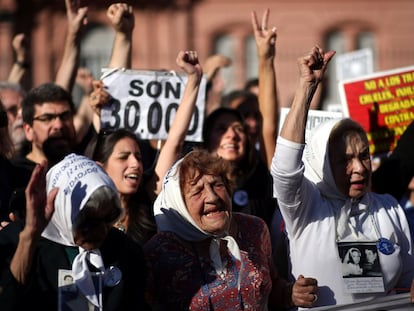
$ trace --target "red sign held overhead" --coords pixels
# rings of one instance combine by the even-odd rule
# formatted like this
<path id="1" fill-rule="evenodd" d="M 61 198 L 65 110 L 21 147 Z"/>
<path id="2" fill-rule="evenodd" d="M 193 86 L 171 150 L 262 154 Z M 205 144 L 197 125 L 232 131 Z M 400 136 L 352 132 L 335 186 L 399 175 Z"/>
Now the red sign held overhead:
<path id="1" fill-rule="evenodd" d="M 351 118 L 360 123 L 367 132 L 370 145 L 370 151 L 372 155 L 383 155 L 394 149 L 400 137 L 407 127 L 414 119 L 414 67 L 406 67 L 390 71 L 378 72 L 374 74 L 350 80 L 340 82 L 340 92 L 344 115 Z"/>

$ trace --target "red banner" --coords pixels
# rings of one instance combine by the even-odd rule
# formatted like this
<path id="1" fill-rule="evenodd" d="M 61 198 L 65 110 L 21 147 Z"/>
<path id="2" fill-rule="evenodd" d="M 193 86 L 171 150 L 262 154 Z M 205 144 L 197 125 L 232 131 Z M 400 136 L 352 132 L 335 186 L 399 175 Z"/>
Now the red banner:
<path id="1" fill-rule="evenodd" d="M 370 151 L 372 155 L 382 155 L 393 150 L 400 137 L 407 127 L 414 119 L 414 67 L 403 68 L 384 72 L 378 72 L 372 75 L 357 79 L 340 82 L 340 89 L 342 101 L 344 109 L 344 115 L 353 119 L 361 124 L 368 134 L 370 146 Z"/>

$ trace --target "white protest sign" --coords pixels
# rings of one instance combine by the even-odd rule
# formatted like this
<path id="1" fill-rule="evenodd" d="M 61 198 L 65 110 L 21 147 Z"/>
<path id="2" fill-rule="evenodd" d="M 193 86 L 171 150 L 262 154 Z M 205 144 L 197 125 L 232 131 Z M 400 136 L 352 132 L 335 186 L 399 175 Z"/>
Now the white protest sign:
<path id="1" fill-rule="evenodd" d="M 363 49 L 357 50 L 351 52 L 340 54 L 336 54 L 332 61 L 334 66 L 329 68 L 334 71 L 331 74 L 336 77 L 336 81 L 331 85 L 336 85 L 338 82 L 349 79 L 372 73 L 374 70 L 373 53 L 371 49 L 367 48 Z M 334 99 L 335 98 L 339 97 L 338 91 L 339 89 L 333 86 L 331 91 L 333 102 L 329 101 L 325 104 L 325 109 L 332 111 L 340 112 L 343 108 L 341 104 Z"/>
<path id="2" fill-rule="evenodd" d="M 104 84 L 112 98 L 110 104 L 104 107 L 101 111 L 101 129 L 112 129 L 125 128 L 130 130 L 137 134 L 140 139 L 166 139 L 170 128 L 183 95 L 187 80 L 187 76 L 166 71 L 146 71 L 118 69 L 104 72 L 102 79 Z M 198 97 L 192 118 L 187 132 L 186 141 L 194 141 L 198 142 L 202 140 L 202 128 L 204 119 L 206 80 L 203 76 L 200 86 Z"/>
<path id="3" fill-rule="evenodd" d="M 318 125 L 323 122 L 332 119 L 340 118 L 343 116 L 341 112 L 333 112 L 329 111 L 319 110 L 310 109 L 308 113 L 307 124 L 306 123 L 305 135 L 305 139 L 309 136 L 309 132 Z M 290 109 L 291 108 L 282 107 L 280 111 L 279 126 L 279 133 L 280 133 L 282 126 L 287 115 Z"/>
<path id="4" fill-rule="evenodd" d="M 373 62 L 373 54 L 371 49 L 366 48 L 335 56 L 336 60 L 336 72 L 337 80 L 340 81 L 359 77 L 365 75 L 373 73 L 374 69 Z"/>

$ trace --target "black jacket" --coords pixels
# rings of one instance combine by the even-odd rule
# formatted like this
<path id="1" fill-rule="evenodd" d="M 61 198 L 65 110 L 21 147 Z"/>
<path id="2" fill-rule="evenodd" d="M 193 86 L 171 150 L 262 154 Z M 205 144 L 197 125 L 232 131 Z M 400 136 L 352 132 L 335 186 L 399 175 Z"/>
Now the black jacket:
<path id="1" fill-rule="evenodd" d="M 10 245 L 16 242 L 16 238 L 11 236 L 17 232 L 12 227 L 7 231 L 0 231 L 0 251 L 1 267 L 0 292 L 0 310 L 57 310 L 58 292 L 58 269 L 64 269 L 71 270 L 71 261 L 68 255 L 68 249 L 78 249 L 59 244 L 43 238 L 39 242 L 33 261 L 30 280 L 26 286 L 19 285 L 10 272 L 8 263 L 12 254 Z M 100 250 L 104 261 L 105 267 L 116 266 L 122 271 L 122 278 L 120 283 L 113 287 L 103 287 L 103 310 L 107 311 L 114 310 L 147 310 L 144 296 L 146 277 L 146 268 L 142 248 L 117 229 L 112 228 Z"/>

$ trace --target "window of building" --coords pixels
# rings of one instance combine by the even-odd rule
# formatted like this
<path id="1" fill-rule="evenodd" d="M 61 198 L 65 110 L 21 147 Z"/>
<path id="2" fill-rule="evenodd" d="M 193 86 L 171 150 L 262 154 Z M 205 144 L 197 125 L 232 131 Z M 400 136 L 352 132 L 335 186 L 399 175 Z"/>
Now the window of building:
<path id="1" fill-rule="evenodd" d="M 245 58 L 246 78 L 247 80 L 258 77 L 258 63 L 257 50 L 256 43 L 255 39 L 253 35 L 249 35 L 246 39 L 246 51 Z"/>
<path id="2" fill-rule="evenodd" d="M 340 111 L 340 98 L 337 77 L 336 60 L 335 56 L 331 61 L 328 67 L 327 77 L 328 78 L 325 85 L 325 90 L 324 94 L 322 107 L 327 110 Z M 336 51 L 337 55 L 341 54 L 345 52 L 345 39 L 343 33 L 336 31 L 329 34 L 326 39 L 326 51 L 332 50 Z"/>
<path id="3" fill-rule="evenodd" d="M 215 54 L 220 54 L 225 56 L 229 58 L 233 61 L 235 58 L 235 52 L 233 47 L 234 45 L 234 39 L 228 34 L 223 34 L 216 38 L 214 46 Z M 234 62 L 232 65 L 225 68 L 221 69 L 221 73 L 226 84 L 225 87 L 225 93 L 233 89 L 235 83 L 234 78 Z"/>
<path id="4" fill-rule="evenodd" d="M 232 60 L 232 65 L 222 70 L 223 77 L 226 82 L 225 93 L 226 93 L 237 88 L 242 88 L 247 80 L 252 78 L 256 78 L 258 74 L 258 63 L 256 45 L 254 37 L 251 33 L 250 28 L 242 29 L 238 28 L 237 31 L 225 33 L 217 37 L 214 43 L 214 53 L 222 54 L 228 57 Z"/>
<path id="5" fill-rule="evenodd" d="M 101 75 L 101 69 L 107 66 L 109 62 L 112 50 L 112 43 L 114 39 L 114 34 L 112 29 L 108 27 L 100 25 L 94 25 L 89 28 L 82 41 L 81 45 L 80 62 L 80 66 L 88 68 L 92 73 L 95 79 L 99 79 Z"/>

